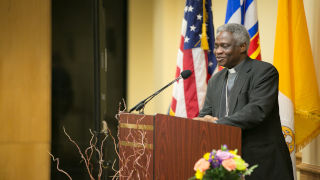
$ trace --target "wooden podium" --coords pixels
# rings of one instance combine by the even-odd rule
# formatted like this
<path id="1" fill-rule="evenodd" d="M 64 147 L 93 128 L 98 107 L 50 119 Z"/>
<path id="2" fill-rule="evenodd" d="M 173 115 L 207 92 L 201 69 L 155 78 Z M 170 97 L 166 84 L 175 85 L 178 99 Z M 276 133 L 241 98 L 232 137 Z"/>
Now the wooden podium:
<path id="1" fill-rule="evenodd" d="M 160 114 L 154 115 L 121 114 L 119 128 L 119 152 L 120 160 L 119 164 L 120 170 L 120 179 L 143 179 L 168 180 L 172 179 L 177 180 L 185 180 L 194 175 L 193 167 L 197 160 L 201 158 L 206 152 L 211 152 L 212 149 L 220 149 L 222 144 L 226 144 L 229 149 L 238 149 L 239 154 L 241 154 L 241 129 L 236 127 L 216 124 Z"/>

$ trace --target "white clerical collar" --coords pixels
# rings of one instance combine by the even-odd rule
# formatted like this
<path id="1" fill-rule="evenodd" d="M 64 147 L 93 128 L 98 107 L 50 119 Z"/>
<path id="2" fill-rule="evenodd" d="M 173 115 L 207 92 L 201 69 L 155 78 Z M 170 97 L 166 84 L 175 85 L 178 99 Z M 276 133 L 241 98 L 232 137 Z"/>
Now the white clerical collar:
<path id="1" fill-rule="evenodd" d="M 235 68 L 230 68 L 232 69 L 228 69 L 229 73 L 234 74 L 232 73 L 236 73 L 236 72 Z"/>
<path id="2" fill-rule="evenodd" d="M 228 69 L 228 72 L 232 74 L 233 73 L 237 73 L 240 69 L 245 60 L 244 60 L 237 65 L 230 69 Z"/>

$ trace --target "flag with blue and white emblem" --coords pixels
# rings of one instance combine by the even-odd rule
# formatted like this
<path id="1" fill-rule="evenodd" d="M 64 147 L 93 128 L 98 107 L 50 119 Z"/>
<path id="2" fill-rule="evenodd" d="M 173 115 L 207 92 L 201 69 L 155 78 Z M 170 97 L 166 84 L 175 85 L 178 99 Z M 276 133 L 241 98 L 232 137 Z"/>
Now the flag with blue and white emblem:
<path id="1" fill-rule="evenodd" d="M 248 31 L 250 36 L 250 45 L 248 51 L 248 56 L 253 59 L 261 60 L 261 52 L 260 45 L 258 21 L 257 13 L 256 2 L 255 0 L 228 0 L 227 7 L 225 22 L 225 24 L 230 23 L 236 23 L 244 25 Z"/>

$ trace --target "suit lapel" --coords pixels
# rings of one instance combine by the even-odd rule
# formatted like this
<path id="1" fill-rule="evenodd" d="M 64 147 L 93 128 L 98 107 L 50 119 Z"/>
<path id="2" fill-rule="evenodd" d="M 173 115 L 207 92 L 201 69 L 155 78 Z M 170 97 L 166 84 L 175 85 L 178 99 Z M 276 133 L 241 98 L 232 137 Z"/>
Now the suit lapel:
<path id="1" fill-rule="evenodd" d="M 235 106 L 237 102 L 237 98 L 240 93 L 241 89 L 248 79 L 248 74 L 247 74 L 251 69 L 251 59 L 246 59 L 243 65 L 239 71 L 238 74 L 237 78 L 233 87 L 230 94 L 229 101 L 229 113 L 230 115 L 234 113 Z"/>

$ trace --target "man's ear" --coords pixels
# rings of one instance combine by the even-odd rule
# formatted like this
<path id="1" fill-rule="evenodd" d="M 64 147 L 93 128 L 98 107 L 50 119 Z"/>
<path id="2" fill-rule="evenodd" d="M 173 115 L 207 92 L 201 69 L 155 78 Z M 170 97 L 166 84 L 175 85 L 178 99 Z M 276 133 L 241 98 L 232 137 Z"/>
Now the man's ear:
<path id="1" fill-rule="evenodd" d="M 247 45 L 248 44 L 244 43 L 240 45 L 240 51 L 241 53 L 245 53 L 247 50 Z"/>

